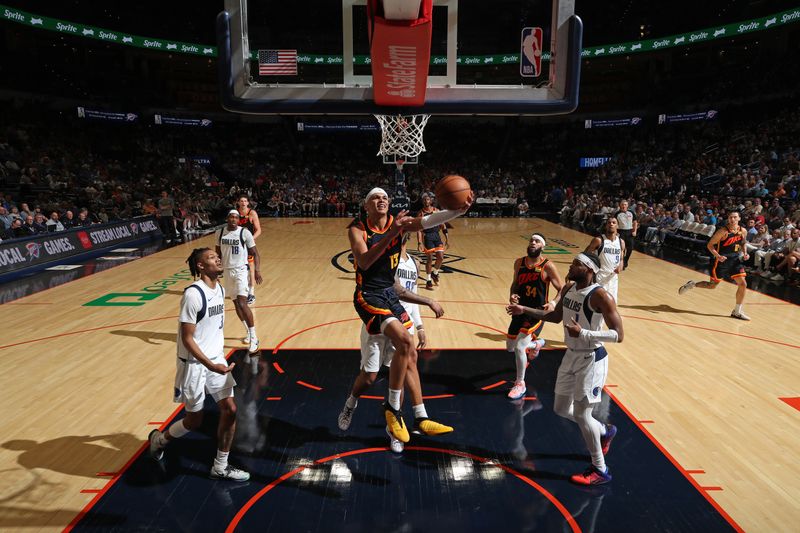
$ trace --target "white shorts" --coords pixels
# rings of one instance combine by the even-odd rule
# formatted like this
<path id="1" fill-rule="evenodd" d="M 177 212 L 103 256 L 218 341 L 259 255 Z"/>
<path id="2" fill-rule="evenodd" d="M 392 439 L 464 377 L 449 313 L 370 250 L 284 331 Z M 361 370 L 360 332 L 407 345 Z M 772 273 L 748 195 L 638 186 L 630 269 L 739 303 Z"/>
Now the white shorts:
<path id="1" fill-rule="evenodd" d="M 381 366 L 390 366 L 395 350 L 395 348 L 388 337 L 382 334 L 376 335 L 369 335 L 366 330 L 366 326 L 362 324 L 360 339 L 361 341 L 361 369 L 369 373 L 375 373 L 379 371 Z"/>
<path id="2" fill-rule="evenodd" d="M 225 269 L 223 280 L 226 296 L 232 299 L 236 298 L 238 296 L 247 296 L 249 292 L 249 274 L 247 266 L 242 266 L 231 269 Z"/>
<path id="3" fill-rule="evenodd" d="M 603 356 L 600 360 L 596 360 L 595 351 L 575 351 L 567 349 L 558 371 L 555 387 L 555 395 L 570 396 L 576 401 L 587 398 L 589 403 L 600 403 L 602 390 L 606 380 L 608 368 L 608 355 Z M 605 348 L 597 348 L 604 352 Z"/>
<path id="4" fill-rule="evenodd" d="M 177 403 L 184 403 L 186 412 L 197 412 L 202 410 L 206 392 L 217 402 L 234 395 L 234 387 L 236 383 L 231 373 L 219 374 L 208 369 L 197 361 L 188 362 L 176 357 L 176 372 L 173 401 Z M 215 363 L 225 362 L 224 358 L 217 358 L 211 360 Z"/>
<path id="5" fill-rule="evenodd" d="M 618 284 L 619 276 L 614 273 L 606 273 L 602 272 L 597 274 L 596 280 L 606 291 L 613 296 L 614 300 L 618 303 Z"/>

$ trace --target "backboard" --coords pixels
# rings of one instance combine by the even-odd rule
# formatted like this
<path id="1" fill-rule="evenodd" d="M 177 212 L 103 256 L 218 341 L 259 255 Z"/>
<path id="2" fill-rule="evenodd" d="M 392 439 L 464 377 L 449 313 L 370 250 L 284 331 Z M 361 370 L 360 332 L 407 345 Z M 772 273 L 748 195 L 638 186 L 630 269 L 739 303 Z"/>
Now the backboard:
<path id="1" fill-rule="evenodd" d="M 371 61 L 370 37 L 376 35 L 374 18 L 369 17 L 366 0 L 298 0 L 291 2 L 271 0 L 225 0 L 225 10 L 218 15 L 217 24 L 222 105 L 228 110 L 241 113 L 306 115 L 323 114 L 394 114 L 424 113 L 442 115 L 542 115 L 568 113 L 577 108 L 583 23 L 574 13 L 574 0 L 495 0 L 486 3 L 473 0 L 432 0 L 430 56 L 424 100 L 414 107 L 377 105 Z"/>

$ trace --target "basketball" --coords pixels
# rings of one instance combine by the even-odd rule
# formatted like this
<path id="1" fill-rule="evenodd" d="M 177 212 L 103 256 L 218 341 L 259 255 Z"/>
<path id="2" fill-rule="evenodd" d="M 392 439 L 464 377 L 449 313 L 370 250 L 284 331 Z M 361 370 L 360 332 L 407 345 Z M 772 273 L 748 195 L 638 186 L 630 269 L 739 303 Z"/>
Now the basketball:
<path id="1" fill-rule="evenodd" d="M 436 184 L 434 190 L 435 194 L 440 206 L 444 209 L 452 210 L 459 209 L 463 206 L 469 197 L 471 190 L 470 184 L 463 176 L 457 175 L 447 175 Z"/>

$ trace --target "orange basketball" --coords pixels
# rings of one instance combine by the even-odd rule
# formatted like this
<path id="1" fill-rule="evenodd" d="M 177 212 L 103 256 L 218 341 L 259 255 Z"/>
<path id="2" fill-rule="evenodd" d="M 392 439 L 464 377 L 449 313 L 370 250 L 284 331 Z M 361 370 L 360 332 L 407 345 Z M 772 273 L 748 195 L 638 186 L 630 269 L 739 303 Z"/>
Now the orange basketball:
<path id="1" fill-rule="evenodd" d="M 463 177 L 459 175 L 448 175 L 441 179 L 434 187 L 434 191 L 439 204 L 442 208 L 451 210 L 460 209 L 465 203 L 469 197 L 471 190 L 470 183 Z"/>

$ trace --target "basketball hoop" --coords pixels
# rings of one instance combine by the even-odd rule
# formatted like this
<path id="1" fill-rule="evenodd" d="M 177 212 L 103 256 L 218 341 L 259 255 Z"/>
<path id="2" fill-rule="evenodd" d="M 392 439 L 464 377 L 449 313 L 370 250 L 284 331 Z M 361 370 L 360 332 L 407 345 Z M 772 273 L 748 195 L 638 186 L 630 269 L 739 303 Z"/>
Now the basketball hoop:
<path id="1" fill-rule="evenodd" d="M 395 156 L 395 163 L 400 170 L 406 159 L 415 158 L 421 153 L 426 151 L 423 139 L 423 130 L 430 116 L 429 114 L 419 114 L 417 115 L 374 115 L 380 124 L 382 132 L 382 139 L 378 154 L 384 156 Z"/>

